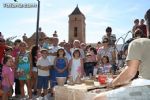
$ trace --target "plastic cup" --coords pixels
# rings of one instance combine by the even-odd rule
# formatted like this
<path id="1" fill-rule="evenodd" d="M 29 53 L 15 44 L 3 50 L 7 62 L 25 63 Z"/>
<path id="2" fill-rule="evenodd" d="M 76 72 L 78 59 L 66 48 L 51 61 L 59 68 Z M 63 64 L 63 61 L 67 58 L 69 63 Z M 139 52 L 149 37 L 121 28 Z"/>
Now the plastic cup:
<path id="1" fill-rule="evenodd" d="M 105 75 L 99 75 L 98 78 L 99 83 L 102 84 L 106 84 L 107 78 L 107 76 Z"/>

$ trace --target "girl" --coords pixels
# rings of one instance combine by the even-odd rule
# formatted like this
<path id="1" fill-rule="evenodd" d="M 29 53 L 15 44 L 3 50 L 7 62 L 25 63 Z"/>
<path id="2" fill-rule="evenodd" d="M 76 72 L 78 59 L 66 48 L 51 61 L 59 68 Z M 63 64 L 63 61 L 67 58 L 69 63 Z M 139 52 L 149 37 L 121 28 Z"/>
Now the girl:
<path id="1" fill-rule="evenodd" d="M 19 53 L 20 49 L 19 50 L 19 46 L 21 42 L 21 41 L 22 40 L 18 39 L 14 41 L 14 45 L 12 53 L 12 55 L 15 59 Z M 18 78 L 16 73 L 16 69 L 15 71 L 15 95 L 16 97 L 20 95 L 21 94 L 20 90 L 20 86 Z"/>
<path id="2" fill-rule="evenodd" d="M 2 100 L 8 100 L 8 98 L 7 94 L 11 93 L 9 94 L 11 94 L 12 87 L 14 82 L 14 71 L 11 67 L 13 64 L 13 60 L 12 56 L 8 55 L 6 55 L 3 60 L 2 76 L 3 79 L 2 80 L 2 87 L 4 94 L 3 92 Z"/>
<path id="3" fill-rule="evenodd" d="M 57 55 L 57 56 L 54 61 L 55 74 L 57 74 L 54 76 L 59 77 L 67 77 L 68 75 L 68 63 L 66 58 L 65 57 L 65 53 L 64 49 L 60 48 L 59 50 L 58 48 Z"/>
<path id="4" fill-rule="evenodd" d="M 94 69 L 95 65 L 96 67 L 97 61 L 97 55 L 96 57 L 97 52 L 95 48 L 93 47 L 91 47 L 89 52 L 87 52 L 84 65 L 84 69 L 86 74 L 86 76 L 90 76 L 90 74 L 93 75 Z"/>
<path id="5" fill-rule="evenodd" d="M 29 98 L 30 99 L 32 98 L 31 83 L 30 78 L 32 69 L 31 64 L 32 66 L 31 62 L 31 58 L 30 53 L 26 50 L 27 46 L 28 45 L 24 42 L 21 42 L 19 46 L 20 50 L 20 52 L 17 58 L 16 59 L 16 63 L 17 67 L 18 77 L 20 85 L 21 95 L 23 97 L 25 96 L 24 89 L 24 85 L 26 82 L 27 86 L 27 87 Z"/>
<path id="6" fill-rule="evenodd" d="M 102 67 L 101 65 L 102 69 L 102 73 L 104 74 L 109 73 L 111 72 L 111 68 L 112 66 L 109 61 L 109 57 L 107 56 L 103 56 L 102 59 Z"/>
<path id="7" fill-rule="evenodd" d="M 80 55 L 81 57 L 79 49 L 75 49 L 73 53 L 73 58 L 70 60 L 69 65 L 69 69 L 72 71 L 70 73 L 73 79 L 73 81 L 76 81 L 77 77 L 81 78 L 83 75 L 83 71 L 84 73 L 83 68 L 83 59 L 81 59 Z"/>
<path id="8" fill-rule="evenodd" d="M 37 69 L 38 71 L 36 64 L 39 57 L 40 59 L 40 48 L 37 46 L 33 46 L 31 50 L 32 62 L 32 78 L 31 85 L 34 91 L 33 92 L 35 96 L 37 92 L 37 78 L 38 74 L 37 71 L 38 73 Z"/>

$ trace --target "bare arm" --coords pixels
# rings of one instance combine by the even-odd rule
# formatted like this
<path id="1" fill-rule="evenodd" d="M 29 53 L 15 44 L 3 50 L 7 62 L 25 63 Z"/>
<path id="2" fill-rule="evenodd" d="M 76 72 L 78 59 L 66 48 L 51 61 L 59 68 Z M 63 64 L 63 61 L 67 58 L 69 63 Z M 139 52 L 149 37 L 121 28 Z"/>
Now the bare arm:
<path id="1" fill-rule="evenodd" d="M 54 69 L 56 69 L 58 71 L 59 70 L 56 65 L 57 56 L 54 60 Z"/>
<path id="2" fill-rule="evenodd" d="M 127 62 L 127 66 L 125 68 L 120 74 L 119 76 L 115 78 L 112 82 L 112 85 L 110 86 L 114 86 L 112 87 L 125 84 L 129 82 L 136 74 L 136 73 L 138 70 L 140 63 L 140 61 L 138 60 L 131 60 Z"/>
<path id="3" fill-rule="evenodd" d="M 66 65 L 63 70 L 64 70 L 64 71 L 68 69 L 68 60 L 65 58 L 64 57 L 66 64 Z"/>
<path id="4" fill-rule="evenodd" d="M 32 60 L 32 56 L 30 51 L 29 55 L 30 67 L 30 71 L 32 71 L 32 67 L 33 65 Z"/>
<path id="5" fill-rule="evenodd" d="M 97 60 L 100 65 L 101 62 L 101 55 L 99 54 L 97 54 Z"/>
<path id="6" fill-rule="evenodd" d="M 115 49 L 112 53 L 112 59 L 114 65 L 116 62 L 116 54 Z"/>
<path id="7" fill-rule="evenodd" d="M 71 73 L 71 69 L 72 63 L 72 58 L 69 62 L 68 67 L 68 72 Z"/>
<path id="8" fill-rule="evenodd" d="M 81 77 L 83 77 L 84 73 L 85 75 L 84 70 L 83 59 L 81 59 Z"/>

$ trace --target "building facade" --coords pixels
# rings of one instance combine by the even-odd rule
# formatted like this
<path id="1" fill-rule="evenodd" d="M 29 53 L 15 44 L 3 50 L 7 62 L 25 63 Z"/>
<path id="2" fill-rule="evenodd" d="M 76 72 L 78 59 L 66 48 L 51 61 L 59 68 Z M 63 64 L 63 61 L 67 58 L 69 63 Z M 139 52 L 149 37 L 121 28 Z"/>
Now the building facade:
<path id="1" fill-rule="evenodd" d="M 68 37 L 70 38 L 68 39 L 71 44 L 74 40 L 79 40 L 84 43 L 86 42 L 86 28 L 85 17 L 83 13 L 82 13 L 78 7 L 78 4 L 77 6 L 74 10 L 69 16 L 69 20 L 68 25 L 69 23 L 69 29 L 68 27 L 69 31 L 69 36 Z"/>

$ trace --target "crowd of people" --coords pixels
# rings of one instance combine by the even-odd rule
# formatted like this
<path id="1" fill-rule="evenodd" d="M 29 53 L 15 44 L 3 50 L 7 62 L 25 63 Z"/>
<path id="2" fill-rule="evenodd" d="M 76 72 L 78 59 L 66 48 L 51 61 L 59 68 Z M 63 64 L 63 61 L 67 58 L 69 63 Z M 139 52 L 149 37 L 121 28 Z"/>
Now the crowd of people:
<path id="1" fill-rule="evenodd" d="M 16 96 L 21 95 L 21 99 L 25 97 L 25 93 L 24 86 L 26 83 L 28 94 L 28 98 L 32 100 L 32 95 L 43 96 L 47 95 L 49 91 L 53 97 L 54 89 L 57 83 L 56 77 L 72 77 L 73 81 L 76 82 L 78 78 L 81 78 L 85 76 L 89 76 L 99 74 L 104 74 L 109 73 L 116 74 L 116 71 L 123 66 L 118 66 L 117 62 L 118 58 L 118 53 L 116 49 L 116 38 L 115 34 L 112 34 L 112 28 L 107 26 L 106 31 L 106 35 L 103 36 L 102 41 L 97 43 L 96 46 L 88 45 L 86 43 L 82 43 L 78 40 L 74 40 L 73 44 L 65 42 L 59 44 L 59 38 L 57 35 L 53 37 L 52 41 L 48 42 L 46 38 L 40 46 L 34 45 L 29 49 L 28 46 L 25 42 L 18 39 L 15 40 L 13 45 L 9 46 L 6 43 L 4 38 L 1 32 L 0 37 L 0 84 L 2 92 L 2 100 L 7 100 L 12 94 L 12 90 Z M 125 55 L 130 61 L 131 57 L 127 56 L 128 50 L 128 46 L 132 40 L 139 38 L 147 37 L 146 26 L 142 18 L 139 25 L 139 19 L 134 20 L 135 25 L 133 27 L 133 37 L 126 42 L 124 48 L 123 52 L 120 57 L 122 58 L 122 55 Z M 15 89 L 13 90 L 13 88 L 15 84 Z M 129 53 L 132 52 L 134 51 L 129 51 Z M 113 82 L 115 83 L 117 80 Z M 137 74 L 137 69 L 136 72 Z M 95 99 L 98 100 L 100 99 Z"/>

